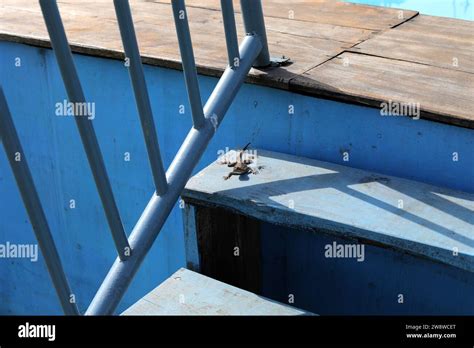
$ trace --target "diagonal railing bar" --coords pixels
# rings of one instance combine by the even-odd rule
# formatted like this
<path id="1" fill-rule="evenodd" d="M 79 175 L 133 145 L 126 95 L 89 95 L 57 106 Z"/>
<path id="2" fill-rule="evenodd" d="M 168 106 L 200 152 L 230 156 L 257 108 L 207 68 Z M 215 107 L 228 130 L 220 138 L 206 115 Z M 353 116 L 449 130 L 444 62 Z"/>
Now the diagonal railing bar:
<path id="1" fill-rule="evenodd" d="M 91 120 L 87 117 L 75 115 L 75 120 L 93 175 L 117 251 L 120 259 L 125 260 L 130 256 L 131 250 L 128 242 L 114 197 L 95 132 Z M 50 38 L 51 42 L 67 93 L 70 101 L 76 105 L 86 105 L 83 91 L 77 73 L 58 8 L 55 0 L 39 0 L 40 5 Z"/>
<path id="2" fill-rule="evenodd" d="M 233 5 L 233 0 L 221 0 L 221 7 L 223 18 L 224 27 L 228 57 L 228 63 L 230 67 L 234 68 L 238 68 L 240 59 L 239 52 L 237 33 Z"/>
<path id="3" fill-rule="evenodd" d="M 0 85 L 0 138 L 2 142 L 16 181 L 24 204 L 46 264 L 48 270 L 63 310 L 66 315 L 80 315 L 76 305 L 66 277 L 44 212 L 22 147 L 7 104 L 2 87 Z"/>
<path id="4" fill-rule="evenodd" d="M 194 56 L 186 9 L 184 0 L 172 0 L 171 2 L 180 51 L 188 96 L 192 114 L 194 128 L 199 129 L 204 126 L 204 117 L 201 98 L 197 76 L 197 73 Z"/>
<path id="5" fill-rule="evenodd" d="M 114 0 L 114 4 L 117 18 L 122 40 L 126 58 L 128 59 L 130 76 L 134 92 L 148 154 L 151 169 L 154 181 L 156 193 L 160 195 L 164 194 L 167 189 L 167 181 L 161 157 L 157 135 L 147 87 L 135 32 L 133 22 L 130 6 L 128 0 Z"/>
<path id="6" fill-rule="evenodd" d="M 214 89 L 204 108 L 206 118 L 203 127 L 199 129 L 192 128 L 180 148 L 167 172 L 169 180 L 169 188 L 166 194 L 162 196 L 153 195 L 133 230 L 129 239 L 134 252 L 126 263 L 116 259 L 86 312 L 86 315 L 100 315 L 113 314 L 144 258 L 150 249 L 188 180 L 223 118 L 244 81 L 253 63 L 263 48 L 259 36 L 249 35 L 243 41 L 240 48 L 241 63 L 239 69 L 227 68 Z"/>

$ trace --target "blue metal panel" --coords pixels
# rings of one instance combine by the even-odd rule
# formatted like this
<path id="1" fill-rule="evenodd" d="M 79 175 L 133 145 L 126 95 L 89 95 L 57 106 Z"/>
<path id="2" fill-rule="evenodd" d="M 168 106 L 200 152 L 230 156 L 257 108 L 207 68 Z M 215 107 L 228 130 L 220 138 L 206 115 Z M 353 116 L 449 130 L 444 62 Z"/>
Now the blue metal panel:
<path id="1" fill-rule="evenodd" d="M 421 120 L 381 117 L 376 109 L 334 102 L 247 84 L 241 90 L 224 121 L 197 166 L 195 172 L 217 158 L 217 152 L 252 142 L 252 146 L 323 160 L 467 191 L 474 192 L 474 131 Z M 103 232 L 107 227 L 101 206 L 74 123 L 70 118 L 54 116 L 55 102 L 62 102 L 66 95 L 52 51 L 13 43 L 0 42 L 0 77 L 25 150 L 31 159 L 29 163 L 65 269 L 81 310 L 85 310 L 115 257 L 111 237 Z M 96 103 L 95 127 L 108 171 L 113 173 L 111 183 L 126 231 L 131 230 L 154 190 L 135 103 L 117 103 L 117 99 L 133 101 L 133 93 L 123 62 L 79 55 L 74 56 L 86 96 L 94 95 Z M 28 314 L 61 313 L 42 260 L 36 263 L 20 259 L 0 259 L 0 313 Z M 189 110 L 182 72 L 155 67 L 144 66 L 155 120 L 160 126 L 158 131 L 165 166 L 169 165 L 192 124 L 190 113 L 180 114 L 179 107 L 182 103 Z M 177 204 L 118 310 L 126 309 L 185 263 L 182 213 Z M 0 242 L 36 243 L 26 215 L 4 153 L 0 150 Z M 213 78 L 199 76 L 202 99 L 207 99 L 217 80 Z M 342 153 L 348 151 L 350 162 L 344 162 Z M 77 201 L 75 210 L 68 207 L 71 199 Z M 21 67 L 15 67 L 15 57 L 21 57 Z M 453 151 L 458 153 L 460 161 L 453 161 Z M 123 160 L 126 152 L 130 152 L 130 161 Z M 294 114 L 289 113 L 289 105 L 294 105 Z"/>

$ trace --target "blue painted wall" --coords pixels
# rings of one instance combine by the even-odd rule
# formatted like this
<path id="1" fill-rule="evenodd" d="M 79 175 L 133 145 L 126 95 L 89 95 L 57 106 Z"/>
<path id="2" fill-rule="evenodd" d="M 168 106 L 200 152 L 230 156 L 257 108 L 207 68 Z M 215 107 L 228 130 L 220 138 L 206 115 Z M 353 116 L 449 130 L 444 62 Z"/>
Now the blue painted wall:
<path id="1" fill-rule="evenodd" d="M 474 193 L 474 131 L 420 120 L 383 117 L 375 109 L 329 101 L 253 85 L 244 85 L 222 125 L 196 169 L 201 169 L 215 159 L 219 150 L 241 146 L 251 140 L 253 146 L 348 165 L 462 190 Z M 115 258 L 114 247 L 74 121 L 69 117 L 55 117 L 55 104 L 67 97 L 51 50 L 0 41 L 0 78 L 67 274 L 81 310 L 85 310 Z M 74 55 L 87 100 L 96 103 L 95 127 L 126 231 L 130 231 L 152 194 L 153 186 L 140 127 L 127 71 L 122 62 L 94 57 Z M 61 312 L 42 259 L 35 263 L 25 259 L 0 259 L 0 314 L 57 314 Z M 145 70 L 165 165 L 169 165 L 191 125 L 191 113 L 179 114 L 179 105 L 188 105 L 181 72 L 162 68 L 146 66 Z M 177 204 L 119 308 L 122 311 L 184 264 L 184 243 L 181 213 Z M 36 243 L 24 209 L 4 152 L 0 150 L 0 243 Z M 209 96 L 217 80 L 209 77 L 199 77 L 204 101 Z M 76 200 L 76 209 L 69 209 L 69 199 Z M 125 151 L 131 154 L 130 162 L 123 161 Z M 342 154 L 349 151 L 349 162 L 344 162 Z M 21 67 L 15 67 L 15 58 L 21 58 Z M 289 105 L 294 105 L 295 114 L 288 114 Z M 453 151 L 458 153 L 459 161 L 452 161 Z"/>
<path id="2" fill-rule="evenodd" d="M 287 304 L 291 293 L 294 306 L 322 315 L 474 315 L 474 274 L 457 268 L 394 250 L 371 245 L 364 245 L 364 261 L 358 262 L 356 258 L 325 258 L 326 245 L 333 245 L 334 241 L 338 245 L 358 243 L 356 241 L 339 238 L 326 234 L 298 230 L 266 223 L 261 223 L 261 239 L 262 295 Z"/>

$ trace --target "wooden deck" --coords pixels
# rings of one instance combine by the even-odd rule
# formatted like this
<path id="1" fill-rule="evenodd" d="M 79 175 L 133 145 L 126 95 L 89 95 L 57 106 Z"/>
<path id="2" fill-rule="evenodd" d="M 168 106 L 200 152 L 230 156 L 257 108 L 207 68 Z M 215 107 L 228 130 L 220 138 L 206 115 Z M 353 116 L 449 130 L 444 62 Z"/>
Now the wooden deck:
<path id="1" fill-rule="evenodd" d="M 426 16 L 412 11 L 352 4 L 327 0 L 265 0 L 264 5 L 270 50 L 273 56 L 284 55 L 291 58 L 293 64 L 283 67 L 251 70 L 248 82 L 289 90 L 300 93 L 380 108 L 381 102 L 420 102 L 421 118 L 474 129 L 474 22 Z M 112 3 L 105 0 L 58 0 L 59 6 L 73 51 L 80 53 L 118 59 L 123 59 L 123 51 Z M 131 1 L 135 25 L 143 61 L 148 64 L 180 69 L 180 58 L 169 0 L 147 1 Z M 198 71 L 205 75 L 220 76 L 227 62 L 221 12 L 218 0 L 187 0 L 188 11 Z M 3 0 L 0 4 L 0 39 L 45 47 L 51 46 L 37 1 L 27 0 Z M 240 38 L 244 35 L 241 16 L 237 15 L 236 20 Z M 237 0 L 235 5 L 237 13 L 239 9 Z"/>

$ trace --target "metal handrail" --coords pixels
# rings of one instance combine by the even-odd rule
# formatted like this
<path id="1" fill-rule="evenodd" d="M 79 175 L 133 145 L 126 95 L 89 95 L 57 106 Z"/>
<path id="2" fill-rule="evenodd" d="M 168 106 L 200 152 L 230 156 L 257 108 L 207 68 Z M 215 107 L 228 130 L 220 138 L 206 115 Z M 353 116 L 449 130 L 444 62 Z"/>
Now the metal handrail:
<path id="1" fill-rule="evenodd" d="M 240 56 L 239 52 L 237 32 L 236 28 L 233 4 L 232 0 L 221 0 L 221 7 L 223 18 L 224 29 L 225 33 L 227 50 L 228 56 L 228 65 L 233 68 L 237 68 L 240 64 Z"/>
<path id="2" fill-rule="evenodd" d="M 186 87 L 192 115 L 194 128 L 198 129 L 203 127 L 204 123 L 204 117 L 200 92 L 199 87 L 191 37 L 189 27 L 188 18 L 185 6 L 184 0 L 173 0 L 171 4 L 173 10 L 173 14 L 181 57 Z"/>
<path id="3" fill-rule="evenodd" d="M 228 65 L 223 74 L 203 108 L 201 98 L 186 9 L 184 0 L 171 0 L 188 96 L 191 107 L 193 125 L 165 175 L 139 50 L 128 0 L 113 0 L 125 53 L 129 61 L 130 75 L 156 190 L 127 240 L 123 228 L 92 123 L 88 118 L 75 117 L 81 138 L 95 181 L 117 250 L 118 256 L 96 294 L 85 314 L 90 315 L 113 314 L 143 260 L 153 244 L 179 196 L 239 90 L 252 66 L 265 66 L 270 64 L 261 0 L 240 0 L 246 33 L 239 49 L 236 31 L 232 0 L 221 0 L 222 11 L 228 55 Z M 26 161 L 18 166 L 10 160 L 21 194 L 65 314 L 79 314 L 76 305 L 69 300 L 71 293 Z M 83 103 L 85 99 L 72 56 L 56 1 L 52 0 L 39 0 L 42 12 L 70 102 Z M 22 152 L 20 143 L 3 94 L 0 88 L 0 133 L 7 154 L 15 150 Z"/>
<path id="4" fill-rule="evenodd" d="M 130 76 L 135 96 L 137 106 L 148 154 L 150 165 L 154 180 L 156 193 L 160 195 L 164 194 L 167 189 L 167 182 L 159 148 L 159 144 L 149 97 L 140 56 L 139 49 L 135 33 L 130 7 L 128 1 L 114 0 L 114 4 L 121 36 L 124 48 L 125 54 L 128 59 Z"/>

